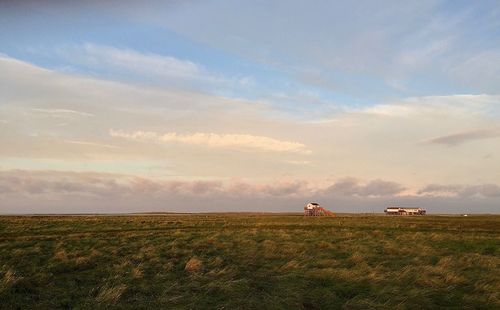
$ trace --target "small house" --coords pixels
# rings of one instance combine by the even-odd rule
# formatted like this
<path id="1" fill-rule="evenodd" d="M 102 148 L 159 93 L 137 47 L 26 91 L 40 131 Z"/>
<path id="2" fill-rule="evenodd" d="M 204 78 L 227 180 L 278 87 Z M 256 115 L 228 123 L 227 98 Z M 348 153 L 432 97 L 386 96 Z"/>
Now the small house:
<path id="1" fill-rule="evenodd" d="M 307 216 L 335 216 L 334 213 L 321 207 L 319 203 L 313 202 L 307 204 L 304 208 L 304 215 Z"/>

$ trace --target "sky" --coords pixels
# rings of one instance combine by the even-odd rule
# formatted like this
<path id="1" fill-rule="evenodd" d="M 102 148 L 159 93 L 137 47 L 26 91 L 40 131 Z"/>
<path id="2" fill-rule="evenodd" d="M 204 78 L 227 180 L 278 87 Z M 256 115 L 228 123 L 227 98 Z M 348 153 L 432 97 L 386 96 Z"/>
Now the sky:
<path id="1" fill-rule="evenodd" d="M 500 213 L 500 1 L 293 1 L 77 1 L 19 1 L 0 1 L 0 213 L 74 213 L 167 212 L 301 212 L 306 202 L 315 201 L 335 212 L 381 212 L 389 205 L 427 208 L 428 213 Z"/>

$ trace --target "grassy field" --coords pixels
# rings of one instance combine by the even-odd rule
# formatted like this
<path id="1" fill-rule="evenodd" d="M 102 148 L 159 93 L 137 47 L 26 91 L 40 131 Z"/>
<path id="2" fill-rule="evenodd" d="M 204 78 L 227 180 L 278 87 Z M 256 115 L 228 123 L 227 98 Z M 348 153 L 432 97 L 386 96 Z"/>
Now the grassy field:
<path id="1" fill-rule="evenodd" d="M 181 309 L 420 309 L 466 308 L 475 309 L 500 309 L 500 216 L 439 217 L 435 216 L 409 217 L 366 216 L 326 218 L 306 218 L 295 215 L 266 215 L 221 214 L 217 215 L 199 215 L 0 217 L 0 307 L 28 309 L 80 308 Z"/>

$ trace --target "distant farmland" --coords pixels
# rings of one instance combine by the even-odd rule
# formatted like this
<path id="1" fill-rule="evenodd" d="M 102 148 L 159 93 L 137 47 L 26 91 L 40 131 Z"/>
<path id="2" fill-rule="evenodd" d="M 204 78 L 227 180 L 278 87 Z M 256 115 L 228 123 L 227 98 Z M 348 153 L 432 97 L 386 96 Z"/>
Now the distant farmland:
<path id="1" fill-rule="evenodd" d="M 327 218 L 306 218 L 296 215 L 213 214 L 209 215 L 167 215 L 48 217 L 0 217 L 0 308 L 52 308 L 209 309 L 368 309 L 467 308 L 500 309 L 500 216 L 438 217 L 434 216 L 414 217 L 363 216 Z"/>

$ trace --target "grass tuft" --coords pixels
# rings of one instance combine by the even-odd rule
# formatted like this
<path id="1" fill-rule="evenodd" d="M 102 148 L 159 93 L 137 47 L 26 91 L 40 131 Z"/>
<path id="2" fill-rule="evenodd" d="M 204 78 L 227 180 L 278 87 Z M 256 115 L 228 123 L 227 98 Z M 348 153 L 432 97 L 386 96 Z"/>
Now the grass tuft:
<path id="1" fill-rule="evenodd" d="M 113 304 L 117 302 L 120 298 L 127 288 L 125 285 L 121 284 L 122 285 L 110 286 L 105 286 L 100 288 L 98 295 L 97 295 L 95 300 L 99 303 Z"/>
<path id="2" fill-rule="evenodd" d="M 196 257 L 192 257 L 186 262 L 185 267 L 184 269 L 189 273 L 194 274 L 199 272 L 202 270 L 203 264 L 201 260 Z"/>

